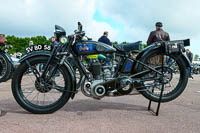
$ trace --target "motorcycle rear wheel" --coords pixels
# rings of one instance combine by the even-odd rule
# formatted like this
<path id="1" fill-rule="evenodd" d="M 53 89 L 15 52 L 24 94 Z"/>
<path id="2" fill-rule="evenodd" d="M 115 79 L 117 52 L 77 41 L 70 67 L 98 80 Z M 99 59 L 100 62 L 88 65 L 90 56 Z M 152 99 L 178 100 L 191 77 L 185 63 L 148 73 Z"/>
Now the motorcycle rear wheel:
<path id="1" fill-rule="evenodd" d="M 172 77 L 168 83 L 165 83 L 164 88 L 163 95 L 161 101 L 162 102 L 168 102 L 173 100 L 179 96 L 183 92 L 186 87 L 188 80 L 188 73 L 187 68 L 183 60 L 183 59 L 176 55 L 166 55 L 165 53 L 164 58 L 164 65 L 167 65 L 166 60 L 167 60 L 166 57 L 170 57 L 170 59 L 172 59 L 178 67 L 179 72 L 177 73 L 173 73 L 173 71 L 170 71 L 170 74 Z M 143 83 L 139 85 L 142 86 L 137 88 L 142 95 L 146 98 L 155 102 L 158 102 L 160 97 L 161 89 L 162 84 L 157 81 L 153 81 L 150 83 L 148 81 Z M 155 63 L 153 63 L 149 64 L 150 60 L 152 61 L 153 57 L 155 59 L 156 56 L 161 56 L 161 53 L 159 49 L 156 50 L 152 51 L 151 51 L 142 58 L 141 61 L 142 62 L 146 64 L 151 65 L 155 65 Z M 145 66 L 140 65 L 139 70 L 140 71 L 146 70 L 147 68 L 143 67 Z M 150 88 L 151 87 L 145 87 L 150 84 L 159 84 L 156 87 L 156 85 Z M 148 76 L 147 74 L 146 77 L 155 74 L 155 72 L 151 72 Z M 160 64 L 162 63 L 157 60 L 157 66 L 160 62 Z M 165 72 L 166 76 L 168 72 Z M 169 65 L 169 70 L 171 69 Z M 177 85 L 173 85 L 176 84 L 177 82 Z M 143 76 L 142 78 L 144 78 Z M 171 75 L 172 74 L 174 75 Z"/>

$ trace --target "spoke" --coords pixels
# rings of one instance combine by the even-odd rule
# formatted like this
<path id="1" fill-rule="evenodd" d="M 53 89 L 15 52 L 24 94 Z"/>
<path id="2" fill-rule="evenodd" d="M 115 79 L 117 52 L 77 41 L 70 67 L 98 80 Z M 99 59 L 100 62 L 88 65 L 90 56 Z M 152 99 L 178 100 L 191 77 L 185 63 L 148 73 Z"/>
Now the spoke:
<path id="1" fill-rule="evenodd" d="M 57 100 L 53 95 L 50 95 L 51 99 L 52 97 L 54 101 L 58 101 Z"/>
<path id="2" fill-rule="evenodd" d="M 26 86 L 31 84 L 29 83 L 28 84 L 24 84 L 20 86 Z"/>
<path id="3" fill-rule="evenodd" d="M 32 79 L 30 75 L 27 76 L 32 80 L 30 81 L 34 82 L 32 83 L 35 84 L 34 80 Z"/>
<path id="4" fill-rule="evenodd" d="M 29 90 L 25 91 L 25 89 L 21 91 L 24 93 L 31 93 L 36 89 L 34 88 L 31 90 Z"/>
<path id="5" fill-rule="evenodd" d="M 37 100 L 36 104 L 40 105 L 39 104 L 39 99 L 38 101 L 39 93 L 38 91 Z"/>
<path id="6" fill-rule="evenodd" d="M 169 87 L 173 87 L 171 86 L 171 82 L 167 83 L 169 84 Z"/>
<path id="7" fill-rule="evenodd" d="M 61 83 L 59 82 L 64 81 L 61 77 L 60 80 L 56 80 L 56 84 Z"/>
<path id="8" fill-rule="evenodd" d="M 158 88 L 156 89 L 161 90 L 160 86 L 155 86 L 155 88 Z"/>
<path id="9" fill-rule="evenodd" d="M 28 97 L 29 96 L 34 92 L 32 91 L 36 91 L 35 90 L 34 88 L 26 97 L 25 95 L 26 100 Z"/>
<path id="10" fill-rule="evenodd" d="M 37 92 L 35 96 L 33 97 L 31 101 L 32 101 L 38 96 L 40 92 Z"/>
<path id="11" fill-rule="evenodd" d="M 175 88 L 174 84 L 171 82 L 170 81 L 170 85 L 173 87 L 171 88 Z"/>
<path id="12" fill-rule="evenodd" d="M 44 94 L 43 101 L 43 106 L 45 102 L 45 92 Z"/>

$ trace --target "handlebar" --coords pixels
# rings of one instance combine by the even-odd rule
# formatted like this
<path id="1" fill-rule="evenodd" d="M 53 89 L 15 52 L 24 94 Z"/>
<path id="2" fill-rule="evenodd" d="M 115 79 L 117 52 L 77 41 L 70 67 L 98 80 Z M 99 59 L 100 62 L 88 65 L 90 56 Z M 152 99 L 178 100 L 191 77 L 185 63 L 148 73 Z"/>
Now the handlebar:
<path id="1" fill-rule="evenodd" d="M 7 49 L 11 49 L 12 47 L 12 45 L 5 44 L 5 48 Z"/>
<path id="2" fill-rule="evenodd" d="M 82 22 L 78 22 L 78 30 L 73 31 L 76 33 L 68 36 L 71 37 L 72 37 L 76 36 L 77 38 L 81 38 L 85 36 L 85 31 L 82 30 L 83 27 L 81 23 Z M 87 36 L 88 40 L 92 40 L 92 39 L 88 37 Z"/>

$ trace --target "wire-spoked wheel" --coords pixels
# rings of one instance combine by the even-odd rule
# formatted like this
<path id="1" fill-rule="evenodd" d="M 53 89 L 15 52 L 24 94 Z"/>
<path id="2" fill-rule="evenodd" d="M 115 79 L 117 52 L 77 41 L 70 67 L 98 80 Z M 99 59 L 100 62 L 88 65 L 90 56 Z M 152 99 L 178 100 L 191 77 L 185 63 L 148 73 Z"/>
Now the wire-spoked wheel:
<path id="1" fill-rule="evenodd" d="M 161 93 L 162 83 L 164 83 L 164 89 L 162 98 L 161 102 L 168 102 L 176 98 L 183 92 L 186 87 L 188 80 L 188 72 L 185 64 L 183 60 L 180 56 L 174 55 L 165 55 L 167 54 L 163 55 L 164 59 L 164 63 L 163 72 L 164 76 L 162 79 L 162 75 L 157 73 L 153 71 L 151 71 L 147 74 L 142 77 L 143 82 L 139 85 L 141 86 L 137 88 L 143 96 L 152 101 L 157 102 L 159 101 L 160 93 Z M 157 68 L 157 71 L 162 72 L 161 66 L 162 66 L 162 55 L 159 49 L 158 49 L 148 53 L 141 61 L 149 66 L 156 68 Z M 141 65 L 140 65 L 139 69 L 140 71 L 149 70 L 149 69 Z M 174 73 L 173 68 L 175 65 L 178 71 L 179 72 Z"/>
<path id="2" fill-rule="evenodd" d="M 12 82 L 12 91 L 15 98 L 18 103 L 25 109 L 33 113 L 37 113 L 42 114 L 47 113 L 51 113 L 58 110 L 59 109 L 68 101 L 71 95 L 71 79 L 68 72 L 65 68 L 66 67 L 62 66 L 58 67 L 54 73 L 52 71 L 55 66 L 55 62 L 49 65 L 49 67 L 46 75 L 45 78 L 36 78 L 35 74 L 33 73 L 33 69 L 37 75 L 41 75 L 43 71 L 43 70 L 40 69 L 41 65 L 45 67 L 46 62 L 47 64 L 48 57 L 42 56 L 38 57 L 34 57 L 29 60 L 29 62 L 31 66 L 31 69 L 26 62 L 23 62 L 17 69 L 14 74 Z"/>

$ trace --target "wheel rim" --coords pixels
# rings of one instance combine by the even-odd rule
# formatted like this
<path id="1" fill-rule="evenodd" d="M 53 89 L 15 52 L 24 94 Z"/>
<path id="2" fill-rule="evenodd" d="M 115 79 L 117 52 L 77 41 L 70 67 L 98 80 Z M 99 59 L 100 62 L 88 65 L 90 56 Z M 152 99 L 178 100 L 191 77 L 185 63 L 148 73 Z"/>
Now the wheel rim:
<path id="1" fill-rule="evenodd" d="M 65 86 L 64 75 L 63 77 L 63 72 L 62 70 L 58 68 L 55 73 L 50 80 L 50 82 L 42 85 L 42 83 L 36 83 L 38 82 L 36 78 L 29 67 L 27 67 L 22 74 L 24 74 L 23 75 L 20 81 L 21 88 L 20 89 L 20 94 L 23 98 L 25 102 L 31 105 L 36 107 L 45 108 L 48 106 L 50 106 L 57 103 L 65 92 L 60 90 L 64 90 Z M 30 65 L 33 66 L 41 75 L 42 71 L 40 67 L 40 66 L 46 64 L 42 62 L 40 62 Z M 48 73 L 49 75 L 51 71 L 50 69 L 54 66 L 50 66 L 49 69 Z M 45 88 L 42 88 L 43 87 Z"/>
<path id="2" fill-rule="evenodd" d="M 173 95 L 174 93 L 179 87 L 182 81 L 183 75 L 181 68 L 181 64 L 177 61 L 176 62 L 175 57 L 171 56 L 164 55 L 164 66 L 165 64 L 164 71 L 164 85 L 163 98 Z M 143 82 L 144 87 L 145 86 L 150 86 L 145 88 L 144 92 L 145 91 L 150 95 L 154 97 L 159 97 L 161 92 L 162 84 L 159 80 L 153 80 L 151 81 L 147 81 Z M 158 57 L 161 55 L 156 54 L 152 54 L 154 55 L 149 56 L 145 63 L 153 67 L 160 66 L 160 69 L 161 67 L 161 57 Z M 156 78 L 156 77 L 160 77 L 161 80 L 161 75 L 157 74 L 154 73 L 156 72 L 152 72 L 142 78 L 151 77 L 149 76 Z M 173 69 L 177 69 L 175 74 L 172 70 L 175 70 Z M 171 64 L 167 61 L 171 60 Z M 160 70 L 157 70 L 161 72 L 161 69 Z"/>

